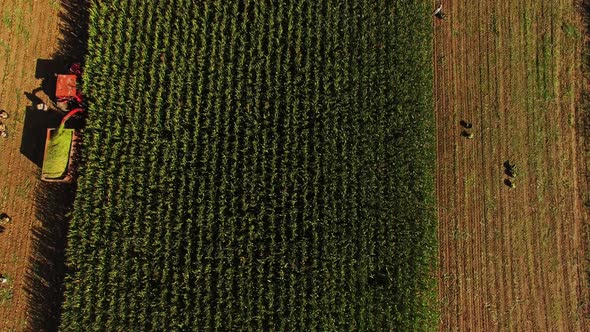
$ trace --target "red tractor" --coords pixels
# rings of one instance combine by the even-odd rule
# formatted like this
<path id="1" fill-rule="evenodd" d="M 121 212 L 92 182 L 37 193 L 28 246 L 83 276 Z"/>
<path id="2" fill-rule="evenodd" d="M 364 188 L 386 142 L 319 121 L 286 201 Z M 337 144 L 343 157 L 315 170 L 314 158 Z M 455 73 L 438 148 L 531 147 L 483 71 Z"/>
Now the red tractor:
<path id="1" fill-rule="evenodd" d="M 73 64 L 68 68 L 69 74 L 56 74 L 57 79 L 55 95 L 57 107 L 62 110 L 65 111 L 82 106 L 83 101 L 83 97 L 79 90 L 78 91 L 77 83 L 81 78 L 82 71 L 80 64 Z"/>

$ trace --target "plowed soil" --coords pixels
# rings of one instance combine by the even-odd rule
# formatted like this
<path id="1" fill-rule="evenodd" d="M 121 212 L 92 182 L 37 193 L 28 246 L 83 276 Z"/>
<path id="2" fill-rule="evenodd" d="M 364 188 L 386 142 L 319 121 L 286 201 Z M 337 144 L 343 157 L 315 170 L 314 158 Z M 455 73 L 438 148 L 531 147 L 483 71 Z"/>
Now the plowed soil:
<path id="1" fill-rule="evenodd" d="M 443 2 L 447 19 L 434 21 L 435 100 L 437 127 L 437 191 L 438 199 L 440 255 L 439 285 L 441 312 L 440 331 L 590 331 L 588 303 L 587 263 L 584 258 L 587 241 L 584 225 L 588 224 L 588 210 L 583 206 L 587 196 L 586 162 L 583 157 L 580 102 L 583 37 L 580 11 L 572 1 L 558 0 L 485 1 L 452 0 Z M 516 189 L 510 189 L 505 183 L 504 162 L 508 160 L 517 165 Z M 473 140 L 460 136 L 462 119 L 472 123 Z"/>
<path id="2" fill-rule="evenodd" d="M 45 294 L 35 293 L 41 290 L 38 283 L 31 280 L 36 273 L 32 269 L 31 263 L 39 259 L 35 244 L 40 233 L 34 234 L 36 229 L 42 229 L 44 221 L 35 202 L 39 201 L 37 195 L 40 189 L 38 179 L 40 171 L 38 164 L 43 143 L 38 141 L 42 134 L 42 123 L 31 123 L 31 113 L 25 109 L 38 97 L 42 100 L 47 98 L 42 91 L 36 91 L 37 97 L 28 96 L 24 93 L 30 93 L 41 86 L 41 80 L 35 78 L 36 63 L 38 58 L 49 59 L 58 45 L 58 13 L 60 9 L 60 1 L 2 0 L 0 4 L 0 108 L 9 112 L 10 118 L 3 121 L 7 127 L 9 138 L 0 138 L 0 213 L 6 213 L 12 217 L 12 223 L 0 227 L 0 274 L 10 278 L 8 282 L 0 287 L 0 331 L 21 331 L 29 329 L 40 330 L 43 324 L 38 325 L 32 317 L 31 302 L 43 303 Z M 40 137 L 30 130 L 40 129 Z M 52 285 L 50 280 L 45 286 Z"/>

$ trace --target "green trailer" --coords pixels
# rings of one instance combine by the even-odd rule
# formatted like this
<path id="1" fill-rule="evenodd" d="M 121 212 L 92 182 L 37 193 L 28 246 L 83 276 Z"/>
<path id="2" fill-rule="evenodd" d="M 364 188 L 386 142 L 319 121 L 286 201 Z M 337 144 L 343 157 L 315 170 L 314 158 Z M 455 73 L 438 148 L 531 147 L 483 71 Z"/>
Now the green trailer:
<path id="1" fill-rule="evenodd" d="M 47 129 L 45 148 L 41 179 L 45 181 L 54 182 L 71 182 L 72 174 L 71 166 L 75 150 L 78 140 L 78 131 L 75 129 L 65 128 L 66 123 L 73 115 L 85 111 L 81 108 L 77 108 L 69 112 L 62 120 L 59 128 L 51 128 Z"/>
<path id="2" fill-rule="evenodd" d="M 61 127 L 47 129 L 47 133 L 44 157 L 42 171 L 41 179 L 45 181 L 54 182 L 71 182 L 71 173 L 70 168 L 78 136 L 76 130 Z"/>

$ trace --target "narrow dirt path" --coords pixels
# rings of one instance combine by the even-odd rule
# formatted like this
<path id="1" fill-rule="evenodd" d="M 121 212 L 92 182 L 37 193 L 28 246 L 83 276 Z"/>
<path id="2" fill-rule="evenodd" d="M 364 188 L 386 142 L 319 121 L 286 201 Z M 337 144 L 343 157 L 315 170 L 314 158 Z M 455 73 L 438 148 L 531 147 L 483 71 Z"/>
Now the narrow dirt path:
<path id="1" fill-rule="evenodd" d="M 475 331 L 582 331 L 590 329 L 590 317 L 587 310 L 588 286 L 585 273 L 583 225 L 588 222 L 588 211 L 583 209 L 581 188 L 585 188 L 580 146 L 576 133 L 577 108 L 581 86 L 581 19 L 572 1 L 539 2 L 534 0 L 489 2 L 444 0 L 446 19 L 434 22 L 435 99 L 437 127 L 437 187 L 439 220 L 440 262 L 439 279 L 441 310 L 440 330 Z M 508 160 L 518 166 L 517 189 L 510 190 L 506 184 L 503 163 Z M 461 137 L 461 119 L 473 123 L 473 140 Z"/>

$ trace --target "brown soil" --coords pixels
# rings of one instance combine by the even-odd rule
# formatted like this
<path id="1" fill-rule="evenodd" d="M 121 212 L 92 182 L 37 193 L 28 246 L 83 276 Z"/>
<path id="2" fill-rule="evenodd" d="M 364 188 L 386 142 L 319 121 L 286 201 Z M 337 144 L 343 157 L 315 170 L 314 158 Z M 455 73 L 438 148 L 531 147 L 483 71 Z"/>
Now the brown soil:
<path id="1" fill-rule="evenodd" d="M 581 78 L 583 36 L 581 14 L 571 1 L 482 1 L 443 1 L 447 19 L 434 22 L 435 99 L 437 130 L 437 186 L 439 223 L 439 295 L 441 307 L 440 331 L 590 331 L 589 292 L 584 248 L 587 244 L 588 209 L 584 208 L 587 186 L 586 162 L 583 157 L 579 126 Z M 514 180 L 517 187 L 511 190 L 504 182 L 507 177 L 502 164 L 507 160 L 517 165 L 519 177 Z M 472 123 L 474 136 L 471 140 L 461 136 L 461 119 Z"/>
<path id="2" fill-rule="evenodd" d="M 55 330 L 61 297 L 59 290 L 63 273 L 63 250 L 65 243 L 65 227 L 64 208 L 71 204 L 72 189 L 57 185 L 51 186 L 38 182 L 44 142 L 45 128 L 52 126 L 59 120 L 60 115 L 36 111 L 30 106 L 41 100 L 46 101 L 50 80 L 39 79 L 62 66 L 63 58 L 58 66 L 54 61 L 38 61 L 38 59 L 51 59 L 57 54 L 63 40 L 60 36 L 64 26 L 60 14 L 64 1 L 2 0 L 0 8 L 0 108 L 10 113 L 9 119 L 4 120 L 10 137 L 0 140 L 0 213 L 7 213 L 13 221 L 0 227 L 0 274 L 9 277 L 9 283 L 0 286 L 0 331 L 21 331 L 25 330 L 44 331 Z"/>

